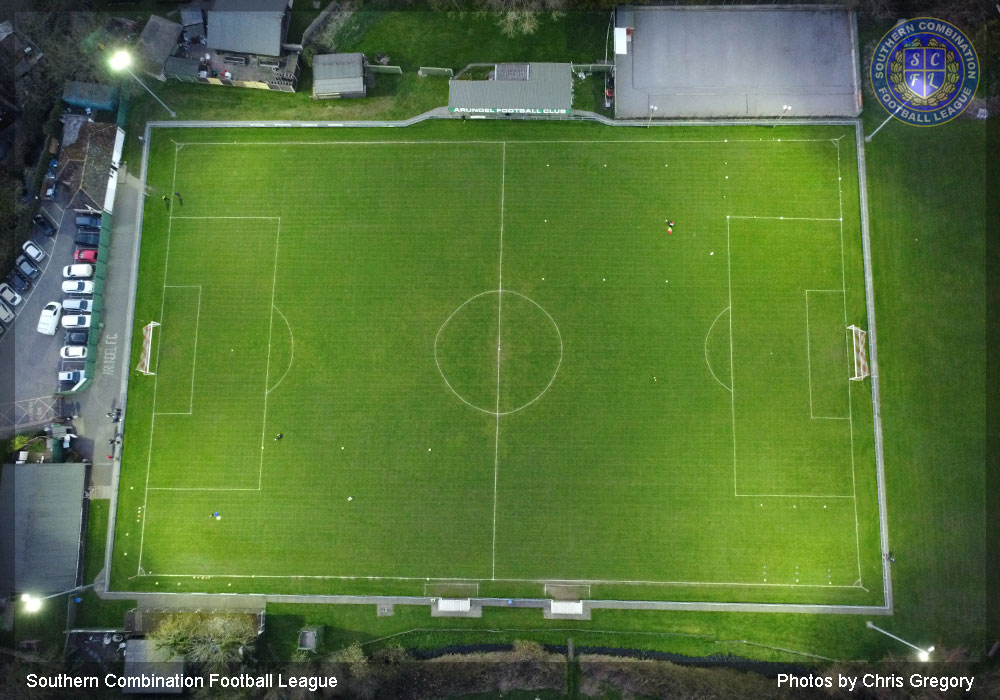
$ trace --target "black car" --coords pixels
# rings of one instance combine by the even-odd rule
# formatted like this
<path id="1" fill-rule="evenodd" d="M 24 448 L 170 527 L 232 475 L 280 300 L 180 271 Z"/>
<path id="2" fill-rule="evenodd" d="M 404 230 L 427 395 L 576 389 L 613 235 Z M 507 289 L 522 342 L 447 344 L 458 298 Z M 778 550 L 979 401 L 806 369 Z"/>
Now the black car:
<path id="1" fill-rule="evenodd" d="M 34 281 L 41 275 L 41 271 L 35 265 L 26 255 L 19 255 L 15 262 L 15 271 L 19 273 L 30 281 Z"/>
<path id="2" fill-rule="evenodd" d="M 101 226 L 101 217 L 97 216 L 77 216 L 75 219 L 75 223 L 78 229 L 94 229 L 99 230 Z"/>
<path id="3" fill-rule="evenodd" d="M 34 216 L 33 219 L 34 223 L 39 227 L 44 235 L 51 237 L 56 234 L 56 228 L 49 219 L 40 213 Z"/>
<path id="4" fill-rule="evenodd" d="M 89 335 L 88 331 L 82 330 L 73 330 L 66 333 L 64 337 L 64 345 L 74 345 L 78 346 L 87 344 Z"/>
<path id="5" fill-rule="evenodd" d="M 74 240 L 75 244 L 79 246 L 97 247 L 99 244 L 100 235 L 97 233 L 79 232 L 75 235 Z"/>
<path id="6" fill-rule="evenodd" d="M 8 277 L 9 282 L 16 292 L 21 293 L 29 289 L 30 287 L 30 282 L 15 269 L 11 273 Z"/>

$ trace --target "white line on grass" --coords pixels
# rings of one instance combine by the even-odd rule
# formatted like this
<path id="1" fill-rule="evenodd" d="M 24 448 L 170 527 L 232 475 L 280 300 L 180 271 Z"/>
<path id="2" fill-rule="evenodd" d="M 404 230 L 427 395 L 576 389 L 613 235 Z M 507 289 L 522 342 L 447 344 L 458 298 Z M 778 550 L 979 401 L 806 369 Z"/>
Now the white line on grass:
<path id="1" fill-rule="evenodd" d="M 786 588 L 861 589 L 867 590 L 856 582 L 849 585 L 843 584 L 825 584 L 753 582 L 660 581 L 599 579 L 567 579 L 495 578 L 490 581 L 561 585 L 614 585 L 649 586 L 686 586 Z M 278 575 L 256 574 L 170 574 L 156 573 L 139 575 L 148 578 L 191 578 L 274 579 L 345 580 L 370 580 L 465 582 L 479 582 L 486 579 L 451 577 L 444 577 L 356 575 Z"/>
<path id="2" fill-rule="evenodd" d="M 333 146 L 402 145 L 458 145 L 481 144 L 499 144 L 507 142 L 498 140 L 466 140 L 462 141 L 418 140 L 311 141 L 296 140 L 292 141 L 239 141 L 219 142 L 203 141 L 187 142 L 179 145 L 202 146 L 268 146 L 272 145 Z M 733 143 L 778 143 L 778 139 L 675 139 L 623 139 L 581 140 L 565 139 L 561 140 L 517 140 L 518 144 L 630 144 L 640 145 L 652 143 L 670 144 Z M 816 142 L 829 142 L 831 139 L 782 139 L 781 142 L 811 143 Z"/>
<path id="3" fill-rule="evenodd" d="M 830 293 L 843 294 L 845 290 L 829 289 L 805 289 L 805 295 L 806 299 L 805 303 L 806 323 L 807 357 L 807 375 L 809 391 L 809 396 L 810 418 L 820 420 L 848 420 L 847 416 L 819 416 L 815 415 L 813 405 L 813 394 L 811 380 L 811 355 L 810 332 L 809 307 L 809 293 Z"/>
<path id="4" fill-rule="evenodd" d="M 727 271 L 729 302 L 730 356 L 731 408 L 733 452 L 734 495 L 738 496 L 737 479 L 736 427 L 735 418 L 735 382 L 733 336 L 732 286 L 731 275 L 731 243 L 730 218 L 728 215 L 726 219 L 727 241 Z"/>
<path id="5" fill-rule="evenodd" d="M 721 381 L 714 372 L 708 354 L 708 342 L 712 331 L 721 316 L 729 310 L 729 306 L 720 312 L 713 321 L 706 335 L 704 345 L 704 353 L 707 366 L 713 378 L 722 386 L 731 393 L 732 389 Z"/>
<path id="6" fill-rule="evenodd" d="M 281 217 L 277 217 L 277 231 L 275 243 L 274 259 L 270 305 L 268 347 L 265 376 L 262 422 L 261 452 L 259 465 L 257 490 L 262 489 L 262 478 L 266 430 L 267 426 L 266 421 L 269 393 L 268 388 L 271 351 L 271 341 L 273 328 L 274 306 L 274 301 L 276 289 L 277 264 L 280 241 L 280 233 Z"/>
<path id="7" fill-rule="evenodd" d="M 137 570 L 141 570 L 142 559 L 144 544 L 144 534 L 146 521 L 149 486 L 156 414 L 155 410 L 158 382 L 158 366 L 160 350 L 162 346 L 162 332 L 161 339 L 157 346 L 157 352 L 154 379 L 154 387 L 151 405 L 151 420 L 147 464 L 142 511 L 142 521 L 140 529 L 140 539 L 139 554 L 137 560 Z M 162 325 L 165 307 L 165 290 L 167 279 L 173 215 L 171 208 L 168 212 L 168 228 L 164 259 L 163 289 L 161 287 L 161 308 L 159 320 Z M 178 149 L 175 148 L 175 155 L 173 169 L 171 191 L 176 191 L 176 175 L 178 155 Z"/>
<path id="8" fill-rule="evenodd" d="M 860 556 L 860 543 L 859 526 L 857 512 L 856 479 L 855 472 L 853 411 L 851 395 L 852 382 L 848 381 L 848 402 L 851 468 L 852 484 L 852 491 L 854 495 L 855 533 L 858 576 L 858 584 L 863 587 Z M 848 326 L 846 291 L 846 266 L 844 248 L 843 206 L 842 181 L 840 150 L 840 143 L 839 138 L 836 144 L 837 158 L 837 171 L 838 203 L 840 215 L 840 232 L 842 279 L 842 289 L 844 297 L 844 326 Z M 847 358 L 851 361 L 852 355 L 845 332 L 844 339 Z"/>
<path id="9" fill-rule="evenodd" d="M 785 498 L 808 499 L 850 499 L 855 497 L 851 495 L 825 495 L 803 494 L 737 494 L 738 497 L 765 498 Z"/>
<path id="10" fill-rule="evenodd" d="M 198 335 L 200 323 L 201 298 L 202 294 L 202 286 L 197 284 L 198 294 L 198 305 L 196 313 L 196 326 L 194 338 L 194 351 L 192 363 L 191 382 L 189 401 L 189 413 L 193 413 L 193 401 L 195 378 L 197 354 L 198 342 Z"/>
<path id="11" fill-rule="evenodd" d="M 275 390 L 281 383 L 291 369 L 294 359 L 294 336 L 287 319 L 277 306 L 272 306 L 273 310 L 279 314 L 284 322 L 289 332 L 290 344 L 290 356 L 288 364 L 280 379 L 267 391 L 268 394 Z"/>
<path id="12" fill-rule="evenodd" d="M 502 170 L 500 214 L 498 281 L 498 323 L 497 346 L 497 379 L 496 402 L 496 418 L 494 464 L 492 555 L 491 577 L 495 578 L 496 568 L 496 527 L 499 451 L 500 411 L 501 376 L 501 321 L 503 290 L 502 283 L 503 239 L 504 217 L 506 142 L 503 142 L 502 153 Z"/>
<path id="13" fill-rule="evenodd" d="M 800 221 L 840 221 L 840 219 L 835 217 L 803 217 L 781 216 L 763 216 L 741 215 L 732 215 L 728 217 L 733 219 L 766 220 L 777 220 Z"/>

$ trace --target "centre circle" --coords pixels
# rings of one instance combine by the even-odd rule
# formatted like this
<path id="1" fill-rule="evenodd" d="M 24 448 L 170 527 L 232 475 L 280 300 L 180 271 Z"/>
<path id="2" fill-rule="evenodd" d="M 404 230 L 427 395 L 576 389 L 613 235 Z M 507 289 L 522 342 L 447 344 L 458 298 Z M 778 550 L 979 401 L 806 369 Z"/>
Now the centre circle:
<path id="1" fill-rule="evenodd" d="M 471 297 L 453 311 L 440 327 L 434 340 L 434 360 L 443 380 L 454 395 L 470 407 L 491 415 L 502 416 L 519 411 L 534 403 L 546 393 L 554 382 L 562 361 L 563 345 L 560 330 L 551 315 L 535 301 L 521 293 L 510 290 L 489 290 Z"/>

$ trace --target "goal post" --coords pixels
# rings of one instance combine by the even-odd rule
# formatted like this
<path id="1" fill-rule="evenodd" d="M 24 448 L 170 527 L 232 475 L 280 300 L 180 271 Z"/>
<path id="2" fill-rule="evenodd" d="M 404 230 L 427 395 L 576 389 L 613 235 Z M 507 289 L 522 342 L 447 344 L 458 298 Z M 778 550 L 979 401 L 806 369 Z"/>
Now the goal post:
<path id="1" fill-rule="evenodd" d="M 138 365 L 136 369 L 139 372 L 146 375 L 152 375 L 156 373 L 149 370 L 151 353 L 153 329 L 161 325 L 159 322 L 151 322 L 143 327 L 143 342 Z"/>
<path id="2" fill-rule="evenodd" d="M 854 366 L 853 376 L 850 377 L 851 381 L 860 381 L 870 376 L 870 372 L 867 354 L 867 332 L 857 326 L 851 325 L 846 328 L 852 333 Z"/>

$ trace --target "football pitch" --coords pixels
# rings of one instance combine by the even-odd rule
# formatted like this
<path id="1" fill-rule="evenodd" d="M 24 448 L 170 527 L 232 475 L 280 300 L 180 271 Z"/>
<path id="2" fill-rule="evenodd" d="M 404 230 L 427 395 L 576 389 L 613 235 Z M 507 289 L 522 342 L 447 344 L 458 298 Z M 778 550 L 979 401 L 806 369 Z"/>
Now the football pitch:
<path id="1" fill-rule="evenodd" d="M 871 382 L 850 382 L 855 360 L 849 325 L 867 328 L 857 153 L 853 126 L 613 128 L 584 124 L 466 124 L 451 121 L 401 129 L 154 129 L 150 145 L 132 350 L 132 370 L 142 349 L 142 327 L 155 320 L 149 376 L 131 372 L 113 557 L 113 586 L 127 590 L 587 598 L 871 605 L 884 604 Z"/>

